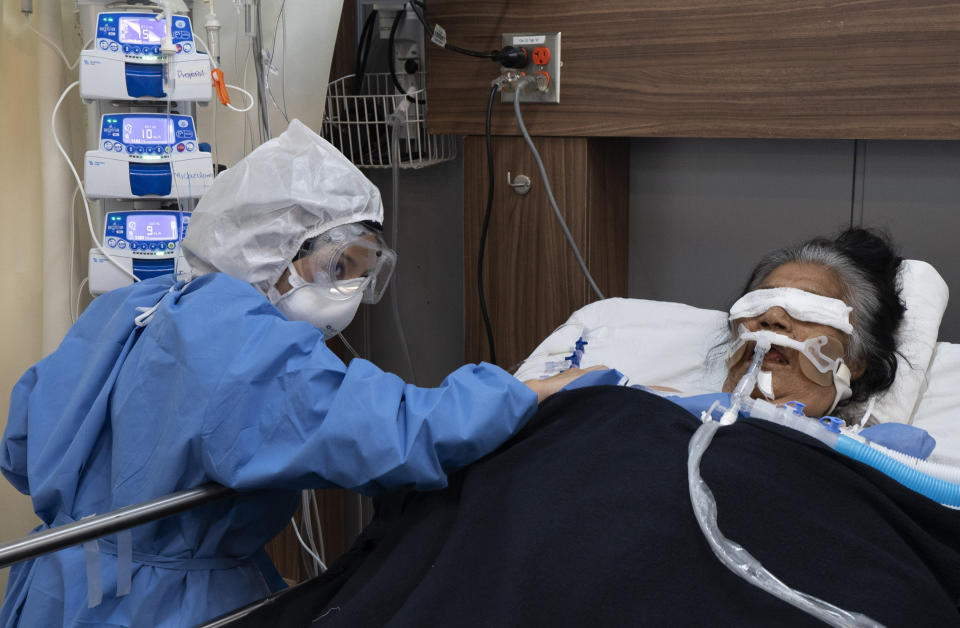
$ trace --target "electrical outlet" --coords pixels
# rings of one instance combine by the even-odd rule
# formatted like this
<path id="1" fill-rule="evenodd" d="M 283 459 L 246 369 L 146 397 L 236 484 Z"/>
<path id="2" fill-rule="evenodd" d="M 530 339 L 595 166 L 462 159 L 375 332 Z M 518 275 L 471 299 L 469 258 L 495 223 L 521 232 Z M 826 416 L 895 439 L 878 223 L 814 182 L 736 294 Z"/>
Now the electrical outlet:
<path id="1" fill-rule="evenodd" d="M 529 60 L 528 65 L 519 70 L 529 76 L 538 77 L 540 82 L 546 81 L 546 90 L 540 90 L 534 85 L 528 85 L 519 91 L 520 102 L 541 103 L 559 103 L 560 73 L 562 65 L 560 50 L 561 33 L 507 33 L 502 35 L 502 46 L 515 46 L 524 48 L 527 52 Z M 512 103 L 516 93 L 512 86 L 505 86 L 501 93 L 501 103 Z"/>

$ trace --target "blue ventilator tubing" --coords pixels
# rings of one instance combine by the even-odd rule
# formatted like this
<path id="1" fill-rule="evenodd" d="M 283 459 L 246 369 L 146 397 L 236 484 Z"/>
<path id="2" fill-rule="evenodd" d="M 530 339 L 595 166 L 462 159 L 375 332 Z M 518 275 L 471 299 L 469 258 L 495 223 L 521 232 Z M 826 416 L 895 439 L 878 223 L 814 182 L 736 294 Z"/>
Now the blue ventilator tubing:
<path id="1" fill-rule="evenodd" d="M 842 434 L 837 440 L 834 449 L 847 456 L 880 471 L 910 489 L 944 505 L 960 509 L 960 484 L 936 478 L 904 464 L 867 445 Z"/>

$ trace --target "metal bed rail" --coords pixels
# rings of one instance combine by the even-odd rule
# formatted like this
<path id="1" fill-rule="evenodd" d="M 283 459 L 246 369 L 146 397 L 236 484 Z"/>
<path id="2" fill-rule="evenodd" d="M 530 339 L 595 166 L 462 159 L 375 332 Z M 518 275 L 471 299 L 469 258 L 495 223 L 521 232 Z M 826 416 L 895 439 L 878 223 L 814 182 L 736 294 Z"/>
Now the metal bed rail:
<path id="1" fill-rule="evenodd" d="M 234 490 L 215 483 L 208 483 L 197 487 L 128 506 L 113 511 L 35 533 L 0 545 L 0 569 L 17 562 L 32 558 L 160 519 L 215 501 L 237 494 Z"/>

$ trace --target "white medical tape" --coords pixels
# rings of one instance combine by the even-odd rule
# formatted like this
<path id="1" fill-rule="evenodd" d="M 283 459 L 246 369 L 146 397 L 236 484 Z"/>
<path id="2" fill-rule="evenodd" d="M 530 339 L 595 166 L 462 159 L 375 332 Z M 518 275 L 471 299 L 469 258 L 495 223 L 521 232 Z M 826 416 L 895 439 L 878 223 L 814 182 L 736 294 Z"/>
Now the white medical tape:
<path id="1" fill-rule="evenodd" d="M 760 371 L 757 380 L 757 387 L 767 400 L 773 400 L 775 397 L 773 390 L 772 372 L 768 371 Z"/>
<path id="2" fill-rule="evenodd" d="M 84 543 L 83 548 L 85 556 L 88 600 L 88 608 L 93 608 L 98 606 L 102 603 L 103 595 L 103 588 L 100 563 L 99 545 L 96 539 Z"/>
<path id="3" fill-rule="evenodd" d="M 132 537 L 131 530 L 127 529 L 118 532 L 116 536 L 117 556 L 117 571 L 116 594 L 118 598 L 129 594 L 131 588 L 132 572 Z"/>
<path id="4" fill-rule="evenodd" d="M 851 380 L 851 373 L 847 365 L 841 363 L 834 375 L 834 383 L 836 390 L 836 394 L 833 403 L 827 412 L 832 412 L 840 402 L 852 397 Z"/>
<path id="5" fill-rule="evenodd" d="M 854 329 L 848 319 L 852 308 L 840 300 L 789 287 L 781 287 L 750 291 L 734 303 L 730 310 L 729 321 L 758 316 L 775 307 L 781 307 L 794 319 L 830 326 L 850 335 Z"/>

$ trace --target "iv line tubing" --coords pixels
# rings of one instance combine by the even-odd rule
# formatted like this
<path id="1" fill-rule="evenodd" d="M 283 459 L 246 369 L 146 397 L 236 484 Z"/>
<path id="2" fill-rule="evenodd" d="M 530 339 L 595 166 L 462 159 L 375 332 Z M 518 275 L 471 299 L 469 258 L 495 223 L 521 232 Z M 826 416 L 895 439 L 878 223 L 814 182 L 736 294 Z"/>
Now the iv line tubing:
<path id="1" fill-rule="evenodd" d="M 261 0 L 255 0 L 256 12 L 256 25 L 252 42 L 255 65 L 255 73 L 257 82 L 259 110 L 260 144 L 264 143 L 272 137 L 270 128 L 269 113 L 265 83 L 266 79 L 264 75 L 261 18 Z"/>
<path id="2" fill-rule="evenodd" d="M 80 186 L 81 194 L 86 212 L 87 222 L 91 237 L 92 242 L 100 253 L 106 257 L 109 261 L 126 275 L 130 277 L 136 282 L 141 281 L 133 273 L 125 268 L 112 256 L 104 249 L 101 243 L 95 234 L 93 227 L 89 204 L 83 185 L 82 181 L 75 167 L 61 144 L 57 135 L 55 125 L 57 112 L 64 99 L 71 89 L 79 85 L 79 81 L 74 81 L 64 90 L 56 104 L 51 115 L 51 130 L 53 138 L 57 147 L 70 169 L 78 185 Z"/>
<path id="3" fill-rule="evenodd" d="M 398 257 L 399 221 L 399 161 L 400 157 L 399 142 L 399 128 L 401 120 L 397 110 L 390 116 L 391 128 L 392 195 L 393 207 L 394 211 L 391 221 L 391 245 Z M 399 277 L 399 267 L 394 269 L 394 278 L 393 285 L 389 287 L 391 294 L 391 303 L 395 324 L 399 338 L 401 349 L 405 358 L 411 377 L 410 383 L 416 384 L 416 375 L 404 331 L 399 310 L 398 283 Z M 403 111 L 407 110 L 404 106 Z"/>

